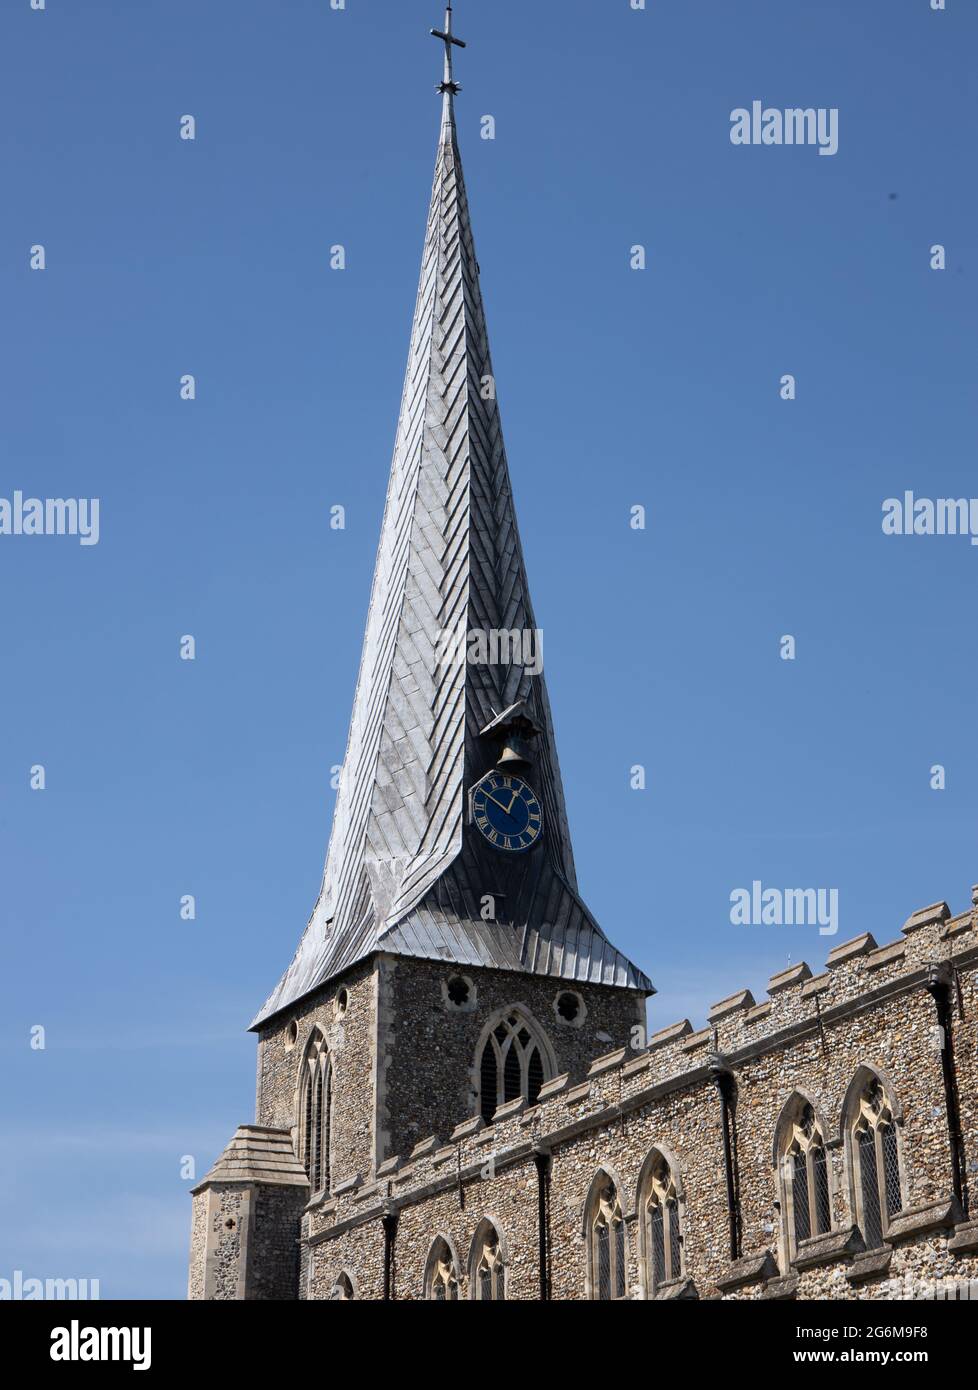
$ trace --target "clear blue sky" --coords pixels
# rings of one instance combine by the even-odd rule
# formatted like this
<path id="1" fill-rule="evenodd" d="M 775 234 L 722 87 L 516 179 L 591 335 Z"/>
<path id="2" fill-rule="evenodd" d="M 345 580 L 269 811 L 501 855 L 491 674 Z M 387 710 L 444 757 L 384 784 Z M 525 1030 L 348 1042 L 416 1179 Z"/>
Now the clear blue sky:
<path id="1" fill-rule="evenodd" d="M 104 1296 L 183 1297 L 190 1209 L 180 1156 L 194 1155 L 200 1176 L 254 1104 L 254 1040 L 244 1028 L 290 958 L 318 889 L 332 809 L 329 770 L 343 755 L 415 292 L 437 131 L 438 0 L 220 0 L 48 0 L 45 12 L 8 0 L 2 13 L 2 494 L 101 498 L 101 542 L 0 536 L 3 632 L 0 1276 L 100 1277 Z M 891 941 L 912 909 L 942 897 L 960 912 L 976 880 L 975 613 L 978 550 L 959 538 L 884 538 L 880 522 L 886 496 L 977 496 L 975 374 L 974 7 L 961 0 L 934 14 L 927 0 L 651 0 L 645 13 L 620 0 L 459 1 L 459 124 L 514 486 L 548 672 L 582 889 L 605 929 L 654 979 L 653 1026 L 702 1016 L 713 1001 L 803 957 L 816 969 L 833 942 L 804 927 L 731 927 L 729 892 L 747 884 L 838 887 L 841 941 L 866 930 Z M 840 150 L 733 147 L 728 113 L 751 104 L 838 107 Z M 197 637 L 197 662 L 177 659 L 182 633 Z M 346 245 L 348 270 L 328 270 L 331 244 Z M 648 270 L 628 270 L 632 244 L 648 247 Z M 929 246 L 946 244 L 948 269 L 929 270 Z M 196 374 L 198 400 L 181 402 L 178 380 Z M 645 533 L 627 527 L 634 503 L 649 509 Z M 327 528 L 332 504 L 347 507 L 347 531 Z M 197 117 L 196 142 L 177 138 L 183 113 Z M 46 245 L 47 270 L 27 270 L 33 244 Z M 647 790 L 628 789 L 632 764 L 647 766 Z M 197 895 L 197 921 L 180 921 L 184 893 Z M 779 399 L 779 378 L 797 376 L 797 400 Z M 47 790 L 28 789 L 33 763 L 46 766 Z M 929 789 L 933 763 L 947 766 L 947 790 Z M 784 633 L 796 636 L 797 660 L 778 658 Z M 478 138 L 482 115 L 496 117 L 496 141 Z"/>

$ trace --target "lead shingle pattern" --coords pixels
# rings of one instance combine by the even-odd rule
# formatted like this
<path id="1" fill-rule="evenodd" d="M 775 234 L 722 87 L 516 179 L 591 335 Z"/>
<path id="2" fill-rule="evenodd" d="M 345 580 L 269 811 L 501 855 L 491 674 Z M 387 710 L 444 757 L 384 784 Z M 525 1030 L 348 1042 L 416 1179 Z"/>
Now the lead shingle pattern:
<path id="1" fill-rule="evenodd" d="M 650 990 L 648 978 L 610 945 L 579 896 L 546 685 L 519 665 L 440 662 L 438 633 L 535 629 L 495 393 L 482 388 L 493 373 L 451 98 L 446 96 L 404 386 L 353 713 L 320 895 L 290 967 L 253 1022 L 258 1024 L 377 949 L 401 955 Z M 524 701 L 538 727 L 533 778 L 544 812 L 544 848 L 506 863 L 466 827 L 466 789 L 492 766 L 495 753 L 479 731 L 515 702 Z M 486 895 L 493 897 L 497 921 L 482 920 Z"/>

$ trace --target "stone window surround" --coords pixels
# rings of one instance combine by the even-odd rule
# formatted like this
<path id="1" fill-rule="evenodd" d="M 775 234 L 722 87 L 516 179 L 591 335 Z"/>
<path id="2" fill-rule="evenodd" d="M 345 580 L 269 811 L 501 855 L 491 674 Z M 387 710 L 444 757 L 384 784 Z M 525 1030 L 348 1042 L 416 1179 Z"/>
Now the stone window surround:
<path id="1" fill-rule="evenodd" d="M 812 1093 L 797 1085 L 783 1106 L 775 1127 L 773 1156 L 780 1217 L 778 1239 L 780 1268 L 786 1275 L 798 1252 L 795 1234 L 793 1184 L 786 1171 L 786 1162 L 798 1117 L 803 1106 L 811 1106 L 817 1131 L 826 1155 L 826 1176 L 828 1185 L 829 1227 L 828 1234 L 837 1229 L 835 1214 L 836 1180 L 831 1155 L 839 1146 L 839 1139 L 831 1137 L 821 1106 Z M 810 1194 L 810 1209 L 813 1227 L 815 1210 Z M 818 1234 L 812 1229 L 811 1236 Z"/>
<path id="2" fill-rule="evenodd" d="M 503 1006 L 492 1013 L 484 1025 L 477 1041 L 471 1073 L 471 1089 L 474 1096 L 472 1116 L 482 1116 L 482 1060 L 484 1047 L 494 1045 L 492 1033 L 514 1013 L 526 1028 L 537 1047 L 542 1064 L 544 1084 L 558 1074 L 557 1060 L 553 1048 L 545 1031 L 537 1022 L 529 1007 L 525 1003 L 517 1002 Z M 527 1079 L 524 1066 L 522 1080 L 522 1095 L 527 1095 Z M 497 1060 L 497 1075 L 501 1084 L 503 1071 Z"/>
<path id="3" fill-rule="evenodd" d="M 903 1130 L 904 1114 L 890 1079 L 885 1070 L 870 1063 L 860 1062 L 847 1089 L 843 1105 L 843 1120 L 842 1127 L 846 1170 L 852 1219 L 865 1237 L 865 1221 L 858 1145 L 854 1142 L 856 1128 L 862 1116 L 864 1098 L 869 1087 L 875 1082 L 879 1083 L 896 1139 L 899 1189 L 899 1211 L 907 1207 L 906 1163 Z M 880 1182 L 880 1220 L 883 1244 L 875 1249 L 884 1249 L 891 1217 L 887 1214 L 882 1178 L 884 1163 L 878 1128 L 875 1137 L 878 1178 Z"/>
<path id="4" fill-rule="evenodd" d="M 601 1163 L 596 1170 L 583 1205 L 581 1229 L 585 1252 L 585 1299 L 593 1301 L 599 1301 L 597 1273 L 597 1245 L 594 1239 L 594 1231 L 603 1195 L 611 1189 L 623 1233 L 624 1261 L 623 1281 L 624 1292 L 620 1300 L 613 1297 L 611 1301 L 627 1301 L 629 1297 L 629 1249 L 628 1226 L 634 1223 L 635 1213 L 626 1214 L 621 1204 L 621 1194 L 625 1191 L 612 1165 Z M 615 1281 L 614 1244 L 610 1241 L 612 1289 Z"/>
<path id="5" fill-rule="evenodd" d="M 433 1238 L 426 1261 L 424 1273 L 423 1297 L 424 1301 L 442 1301 L 435 1298 L 435 1289 L 436 1279 L 440 1278 L 446 1287 L 446 1301 L 458 1301 L 461 1297 L 461 1268 L 456 1249 L 452 1239 L 442 1231 Z M 450 1287 L 454 1284 L 454 1298 L 447 1297 Z"/>
<path id="6" fill-rule="evenodd" d="M 331 1287 L 330 1301 L 355 1301 L 359 1298 L 357 1282 L 351 1269 L 344 1267 L 338 1271 Z M 338 1293 L 337 1291 L 343 1289 L 344 1283 L 349 1292 Z"/>
<path id="7" fill-rule="evenodd" d="M 453 971 L 443 976 L 440 983 L 443 1005 L 448 1012 L 455 1013 L 469 1013 L 476 1011 L 478 1000 L 478 992 L 475 984 L 471 977 L 459 971 Z M 468 996 L 461 1004 L 455 1003 L 451 998 L 449 992 L 449 983 L 456 979 L 462 980 L 468 988 Z"/>
<path id="8" fill-rule="evenodd" d="M 661 1143 L 655 1143 L 651 1147 L 641 1167 L 636 1190 L 635 1214 L 638 1218 L 639 1286 L 639 1297 L 645 1300 L 652 1300 L 660 1290 L 680 1285 L 685 1281 L 685 1256 L 683 1238 L 686 1199 L 679 1162 L 671 1147 Z M 670 1280 L 655 1280 L 653 1274 L 653 1261 L 649 1238 L 648 1202 L 651 1192 L 653 1175 L 660 1165 L 665 1165 L 670 1177 L 676 1201 L 676 1217 L 679 1229 L 679 1251 L 680 1269 L 670 1271 Z M 632 1218 L 630 1213 L 625 1213 L 626 1232 Z M 668 1234 L 665 1238 L 668 1247 Z"/>
<path id="9" fill-rule="evenodd" d="M 304 1163 L 308 1139 L 305 1132 L 307 1089 L 314 1083 L 316 1067 L 322 1069 L 323 1088 L 322 1092 L 325 1110 L 322 1120 L 322 1130 L 326 1138 L 326 1151 L 321 1158 L 322 1183 L 316 1192 L 310 1192 L 310 1200 L 327 1192 L 331 1170 L 331 1146 L 332 1132 L 331 1113 L 333 1101 L 333 1062 L 324 1031 L 320 1025 L 314 1024 L 310 1029 L 297 1070 L 294 1103 L 294 1114 L 296 1118 L 294 1146 L 297 1157 Z"/>
<path id="10" fill-rule="evenodd" d="M 580 1029 L 585 1022 L 588 1012 L 586 1003 L 579 991 L 567 988 L 561 988 L 554 996 L 552 1002 L 552 1008 L 555 1020 L 557 1026 L 564 1029 Z M 565 995 L 571 995 L 576 999 L 578 1006 L 578 1011 L 573 1019 L 568 1019 L 561 1014 L 559 1008 L 559 1002 Z"/>
<path id="11" fill-rule="evenodd" d="M 470 1300 L 480 1301 L 480 1284 L 478 1272 L 486 1242 L 491 1233 L 495 1240 L 501 1265 L 500 1274 L 502 1285 L 501 1301 L 505 1301 L 509 1294 L 510 1262 L 508 1245 L 499 1222 L 494 1215 L 487 1213 L 477 1225 L 471 1245 L 468 1266 L 468 1292 Z"/>

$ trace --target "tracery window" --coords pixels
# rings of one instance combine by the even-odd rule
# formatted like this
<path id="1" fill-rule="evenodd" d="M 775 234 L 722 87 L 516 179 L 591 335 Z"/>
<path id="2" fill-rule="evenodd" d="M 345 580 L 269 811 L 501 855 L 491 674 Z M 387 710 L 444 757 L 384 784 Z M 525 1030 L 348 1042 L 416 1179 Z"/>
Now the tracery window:
<path id="1" fill-rule="evenodd" d="M 626 1249 L 625 1226 L 617 1190 L 610 1178 L 606 1178 L 594 1186 L 589 1204 L 587 1233 L 591 1292 L 592 1299 L 607 1301 L 624 1299 L 626 1295 Z"/>
<path id="2" fill-rule="evenodd" d="M 491 1222 L 485 1222 L 476 1232 L 470 1269 L 470 1296 L 477 1300 L 501 1301 L 505 1299 L 504 1265 L 498 1233 Z"/>
<path id="3" fill-rule="evenodd" d="M 438 1237 L 432 1247 L 428 1261 L 426 1281 L 426 1298 L 435 1301 L 459 1301 L 459 1284 L 458 1271 L 452 1251 L 444 1237 Z"/>
<path id="4" fill-rule="evenodd" d="M 831 1228 L 831 1206 L 828 1161 L 824 1139 L 813 1106 L 804 1101 L 796 1110 L 786 1131 L 782 1162 L 784 1203 L 793 1249 L 802 1241 L 816 1235 L 829 1232 Z"/>
<path id="5" fill-rule="evenodd" d="M 655 1154 L 645 1182 L 641 1210 L 644 1223 L 648 1289 L 653 1293 L 658 1286 L 678 1279 L 682 1277 L 681 1222 L 676 1181 L 670 1165 L 661 1154 Z"/>
<path id="6" fill-rule="evenodd" d="M 850 1113 L 851 1156 L 854 1193 L 859 1225 L 867 1248 L 874 1249 L 882 1244 L 889 1221 L 902 1209 L 899 1155 L 895 1122 L 881 1081 L 873 1075 L 855 1098 Z"/>
<path id="7" fill-rule="evenodd" d="M 525 1096 L 529 1104 L 535 1103 L 549 1071 L 544 1047 L 534 1023 L 522 1010 L 515 1009 L 504 1014 L 484 1039 L 477 1065 L 480 1088 L 480 1113 L 487 1124 L 492 1122 L 496 1109 L 506 1102 Z"/>
<path id="8" fill-rule="evenodd" d="M 328 1191 L 330 1184 L 331 1059 L 323 1035 L 317 1028 L 308 1042 L 303 1059 L 299 1091 L 299 1153 L 309 1179 L 312 1192 Z"/>

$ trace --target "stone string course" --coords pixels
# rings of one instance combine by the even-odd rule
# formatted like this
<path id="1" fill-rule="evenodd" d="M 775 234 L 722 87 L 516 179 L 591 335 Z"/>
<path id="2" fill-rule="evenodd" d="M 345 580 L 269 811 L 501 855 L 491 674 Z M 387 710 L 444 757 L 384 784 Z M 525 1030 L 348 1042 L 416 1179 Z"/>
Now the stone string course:
<path id="1" fill-rule="evenodd" d="M 465 1069 L 471 1067 L 473 1041 L 497 1001 L 514 1002 L 500 971 L 478 974 L 478 1008 L 450 1018 L 424 1011 L 433 989 L 453 967 L 381 962 L 345 984 L 351 994 L 349 1048 L 355 997 L 370 1003 L 374 1025 L 385 1008 L 401 1023 L 383 1025 L 369 1072 L 377 1088 L 378 1121 L 348 1118 L 339 1130 L 333 1192 L 307 1206 L 290 1237 L 301 1241 L 301 1265 L 294 1297 L 328 1299 L 340 1272 L 347 1273 L 359 1299 L 384 1297 L 384 1214 L 398 1216 L 390 1275 L 394 1299 L 422 1299 L 431 1244 L 442 1235 L 457 1259 L 461 1297 L 468 1297 L 473 1236 L 485 1217 L 494 1221 L 503 1250 L 507 1299 L 540 1298 L 537 1152 L 549 1154 L 550 1287 L 553 1299 L 588 1298 L 584 1211 L 595 1175 L 603 1168 L 616 1184 L 627 1228 L 628 1297 L 647 1298 L 638 1203 L 643 1164 L 653 1147 L 663 1151 L 675 1165 L 682 1217 L 683 1279 L 657 1295 L 711 1298 L 910 1298 L 922 1281 L 978 1279 L 978 1229 L 955 1201 L 935 1003 L 926 987 L 936 965 L 950 981 L 951 1021 L 966 1188 L 978 1189 L 978 986 L 978 908 L 955 917 L 940 903 L 912 915 L 898 940 L 880 948 L 868 933 L 833 948 L 820 974 L 797 964 L 773 977 L 763 1003 L 743 989 L 713 1007 L 708 1026 L 697 1031 L 685 1020 L 655 1032 L 640 1051 L 631 1046 L 629 1011 L 604 1018 L 602 991 L 586 992 L 588 1020 L 569 1046 L 544 998 L 560 985 L 544 979 L 531 1007 L 567 1071 L 546 1085 L 537 1104 L 504 1106 L 489 1129 L 474 1117 Z M 842 1120 L 848 1089 L 861 1066 L 876 1070 L 894 1101 L 903 1179 L 903 1211 L 882 1251 L 866 1255 L 855 1221 Z M 816 1239 L 793 1261 L 786 1252 L 774 1150 L 776 1122 L 796 1089 L 816 1108 L 829 1156 L 833 1235 Z M 291 1125 L 297 1055 L 288 1063 L 276 1052 L 288 1022 L 273 1020 L 261 1043 L 260 1119 L 287 1130 Z M 717 1065 L 734 1077 L 733 1128 L 741 1258 L 731 1261 Z M 201 1218 L 195 1210 L 191 1296 L 200 1297 Z M 594 1024 L 615 1044 L 589 1060 L 580 1050 L 594 1035 Z M 404 1047 L 406 1028 L 418 1044 L 404 1049 L 401 1071 L 383 1053 Z M 310 1020 L 329 1016 L 331 1002 L 325 995 L 311 1004 Z M 235 1297 L 224 1275 L 212 1297 Z M 426 1075 L 419 1058 L 434 1054 L 438 1061 Z M 412 1092 L 410 1059 L 419 1073 Z M 394 1153 L 390 1135 L 405 1140 Z"/>

